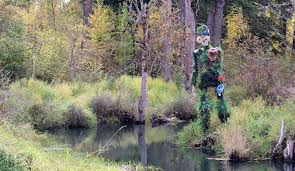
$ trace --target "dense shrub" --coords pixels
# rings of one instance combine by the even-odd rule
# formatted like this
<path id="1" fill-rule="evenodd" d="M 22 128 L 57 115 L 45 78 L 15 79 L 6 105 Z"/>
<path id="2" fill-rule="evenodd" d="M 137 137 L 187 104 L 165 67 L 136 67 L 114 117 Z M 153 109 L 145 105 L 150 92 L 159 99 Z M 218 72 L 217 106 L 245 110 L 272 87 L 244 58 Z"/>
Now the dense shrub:
<path id="1" fill-rule="evenodd" d="M 174 101 L 167 105 L 167 107 L 165 111 L 164 110 L 164 115 L 168 116 L 172 116 L 173 115 L 179 119 L 182 120 L 189 120 L 194 118 L 198 115 L 197 114 L 195 107 L 195 102 L 193 97 L 185 96 L 178 96 Z"/>
<path id="2" fill-rule="evenodd" d="M 178 143 L 183 144 L 188 144 L 192 145 L 193 143 L 197 141 L 204 136 L 203 130 L 201 125 L 201 121 L 200 120 L 196 120 L 182 128 L 182 130 L 178 135 Z"/>
<path id="3" fill-rule="evenodd" d="M 115 113 L 115 104 L 113 100 L 110 96 L 104 95 L 103 96 L 99 96 L 93 99 L 92 104 L 91 102 L 91 107 L 93 111 L 96 115 L 99 122 L 105 122 L 110 119 L 108 118 L 114 117 Z"/>
<path id="4" fill-rule="evenodd" d="M 65 121 L 66 127 L 92 127 L 96 126 L 97 122 L 96 116 L 88 109 L 82 109 L 78 107 L 74 106 L 73 106 L 68 109 L 68 110 L 65 114 Z"/>

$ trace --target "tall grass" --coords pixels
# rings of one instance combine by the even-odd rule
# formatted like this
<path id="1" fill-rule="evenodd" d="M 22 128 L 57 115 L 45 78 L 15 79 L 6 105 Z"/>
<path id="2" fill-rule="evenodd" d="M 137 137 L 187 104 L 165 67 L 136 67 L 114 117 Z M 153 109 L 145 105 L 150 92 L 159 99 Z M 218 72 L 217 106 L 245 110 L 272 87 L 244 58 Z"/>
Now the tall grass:
<path id="1" fill-rule="evenodd" d="M 141 79 L 138 77 L 123 76 L 117 79 L 105 79 L 92 83 L 75 82 L 67 83 L 50 84 L 40 81 L 31 79 L 27 80 L 23 79 L 11 84 L 9 91 L 10 94 L 4 106 L 7 110 L 6 116 L 9 116 L 9 120 L 16 123 L 24 122 L 28 122 L 38 129 L 46 129 L 62 127 L 92 127 L 102 122 L 121 122 L 126 120 L 126 117 L 133 119 L 137 116 L 137 106 L 140 93 L 140 83 Z M 194 107 L 194 103 L 185 91 L 176 87 L 175 83 L 167 83 L 160 79 L 156 79 L 148 78 L 148 103 L 146 120 L 148 120 L 152 114 L 161 115 L 165 114 L 167 115 L 174 114 L 181 119 L 188 119 L 193 118 L 196 114 Z"/>
<path id="2" fill-rule="evenodd" d="M 289 100 L 280 106 L 268 106 L 266 102 L 261 98 L 257 98 L 254 100 L 242 100 L 238 103 L 236 103 L 232 109 L 231 116 L 226 124 L 221 124 L 216 122 L 214 111 L 211 117 L 210 128 L 209 134 L 216 131 L 218 134 L 217 141 L 214 147 L 218 152 L 220 151 L 226 158 L 234 160 L 249 159 L 257 159 L 268 158 L 271 156 L 272 150 L 277 141 L 280 134 L 280 124 L 283 119 L 285 123 L 286 136 L 294 136 L 295 124 L 295 113 L 294 98 Z M 207 136 L 201 130 L 200 124 L 196 121 L 183 128 L 178 137 L 179 137 L 178 142 L 186 144 L 191 144 Z M 233 97 L 227 97 L 230 99 Z"/>

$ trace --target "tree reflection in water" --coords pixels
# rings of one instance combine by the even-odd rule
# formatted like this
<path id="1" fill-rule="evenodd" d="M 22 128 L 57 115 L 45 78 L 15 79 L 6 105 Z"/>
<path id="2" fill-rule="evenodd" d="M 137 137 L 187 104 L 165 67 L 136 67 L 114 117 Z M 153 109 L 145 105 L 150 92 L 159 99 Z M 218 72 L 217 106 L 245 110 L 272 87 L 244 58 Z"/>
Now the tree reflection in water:
<path id="1" fill-rule="evenodd" d="M 290 163 L 274 163 L 270 161 L 254 162 L 241 162 L 229 163 L 221 161 L 208 160 L 206 155 L 194 149 L 186 149 L 175 145 L 170 141 L 177 134 L 178 128 L 166 126 L 153 128 L 151 126 L 135 125 L 134 126 L 130 126 L 123 129 L 111 140 L 107 149 L 101 156 L 105 158 L 117 162 L 132 162 L 137 163 L 141 162 L 143 166 L 151 165 L 162 168 L 165 171 L 224 171 L 222 170 L 229 171 L 271 171 L 282 170 L 291 171 L 295 170 L 294 164 Z M 58 130 L 49 133 L 61 142 L 68 144 L 78 151 L 91 153 L 102 147 L 121 126 L 119 125 L 113 125 L 111 126 L 103 126 L 93 129 L 80 129 Z"/>

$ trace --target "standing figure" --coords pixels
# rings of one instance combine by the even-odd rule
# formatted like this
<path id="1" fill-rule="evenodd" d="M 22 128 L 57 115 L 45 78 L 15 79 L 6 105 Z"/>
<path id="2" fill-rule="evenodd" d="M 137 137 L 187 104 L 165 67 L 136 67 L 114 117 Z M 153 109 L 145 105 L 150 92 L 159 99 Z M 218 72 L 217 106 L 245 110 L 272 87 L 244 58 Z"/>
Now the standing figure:
<path id="1" fill-rule="evenodd" d="M 218 114 L 219 119 L 222 123 L 226 122 L 228 117 L 229 117 L 229 113 L 227 105 L 223 97 L 224 87 L 223 83 L 224 79 L 222 67 L 223 53 L 222 49 L 219 47 L 212 47 L 209 43 L 210 39 L 209 30 L 207 26 L 203 25 L 197 28 L 197 42 L 201 47 L 194 51 L 193 55 L 194 67 L 192 82 L 194 88 L 197 84 L 197 79 L 199 83 L 197 87 L 201 90 L 199 94 L 200 98 L 199 110 L 202 126 L 204 130 L 208 130 L 209 127 L 210 113 L 213 107 L 211 101 L 210 97 L 207 92 L 209 87 L 214 87 L 216 90 L 217 102 L 216 107 Z"/>

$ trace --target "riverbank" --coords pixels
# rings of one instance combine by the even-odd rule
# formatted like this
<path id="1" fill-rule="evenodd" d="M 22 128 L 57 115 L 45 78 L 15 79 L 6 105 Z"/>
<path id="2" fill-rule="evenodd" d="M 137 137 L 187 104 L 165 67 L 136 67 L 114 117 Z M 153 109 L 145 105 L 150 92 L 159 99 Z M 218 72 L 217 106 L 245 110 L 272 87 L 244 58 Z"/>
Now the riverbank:
<path id="1" fill-rule="evenodd" d="M 52 142 L 48 139 L 47 139 L 46 135 L 38 134 L 28 126 L 23 126 L 15 127 L 11 125 L 7 124 L 0 124 L 0 131 L 1 137 L 0 141 L 2 153 L 10 156 L 10 159 L 15 161 L 15 167 L 20 168 L 23 170 L 110 170 L 108 171 L 117 170 L 121 170 L 125 168 L 123 167 L 129 168 L 126 166 L 120 166 L 119 164 L 111 163 L 106 162 L 102 159 L 73 152 L 70 148 L 59 146 L 52 141 Z M 6 168 L 3 164 L 2 168 Z M 14 168 L 9 168 L 12 170 Z"/>
<path id="2" fill-rule="evenodd" d="M 64 128 L 91 128 L 101 124 L 124 123 L 132 124 L 135 119 L 137 111 L 137 105 L 139 97 L 140 78 L 134 77 L 123 76 L 117 79 L 102 79 L 95 83 L 83 83 L 79 82 L 63 83 L 56 83 L 48 84 L 42 81 L 22 79 L 10 84 L 8 88 L 0 91 L 0 133 L 1 137 L 0 142 L 0 160 L 5 162 L 0 170 L 10 168 L 14 168 L 18 170 L 141 170 L 144 168 L 136 163 L 126 161 L 127 164 L 114 163 L 97 157 L 77 152 L 66 146 L 62 146 L 46 135 L 37 133 L 37 131 Z M 146 118 L 148 122 L 152 114 L 158 116 L 163 115 L 169 117 L 191 118 L 196 116 L 193 102 L 189 96 L 182 88 L 178 87 L 173 83 L 167 83 L 160 79 L 153 79 L 149 78 L 148 92 L 149 98 L 149 104 L 147 108 L 147 114 Z M 157 170 L 148 166 L 147 170 Z"/>
<path id="3" fill-rule="evenodd" d="M 295 115 L 294 98 L 292 98 L 283 104 L 276 106 L 269 106 L 260 98 L 253 100 L 242 100 L 239 105 L 232 107 L 231 116 L 226 124 L 219 123 L 216 113 L 212 114 L 210 122 L 210 130 L 203 132 L 201 126 L 197 120 L 184 127 L 178 135 L 178 143 L 187 146 L 189 146 L 207 151 L 214 152 L 218 155 L 227 160 L 241 161 L 242 160 L 262 160 L 273 157 L 273 150 L 278 141 L 281 134 L 281 124 L 284 120 L 284 133 L 280 155 L 281 156 L 274 157 L 279 160 L 284 159 L 283 152 L 285 150 L 287 139 L 294 137 L 295 127 Z"/>
<path id="4" fill-rule="evenodd" d="M 80 82 L 48 84 L 44 82 L 36 80 L 20 80 L 11 84 L 8 90 L 1 93 L 3 98 L 1 106 L 3 113 L 1 117 L 13 123 L 29 123 L 39 130 L 54 129 L 64 127 L 94 127 L 99 124 L 120 123 L 132 123 L 136 120 L 138 107 L 137 107 L 140 94 L 140 78 L 136 77 L 123 76 L 117 79 L 102 79 L 94 83 L 84 83 Z M 153 115 L 159 116 L 163 115 L 168 117 L 173 116 L 178 118 L 187 120 L 196 117 L 196 113 L 194 105 L 194 100 L 180 87 L 173 83 L 167 83 L 163 80 L 159 79 L 153 79 L 149 78 L 148 83 L 148 102 L 146 119 L 148 123 Z"/>

